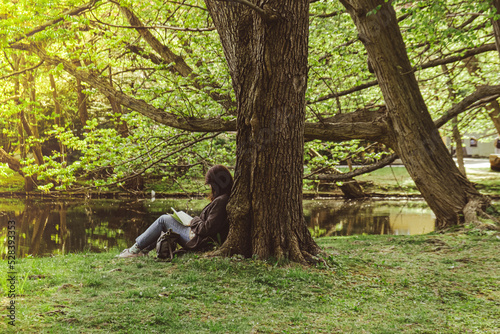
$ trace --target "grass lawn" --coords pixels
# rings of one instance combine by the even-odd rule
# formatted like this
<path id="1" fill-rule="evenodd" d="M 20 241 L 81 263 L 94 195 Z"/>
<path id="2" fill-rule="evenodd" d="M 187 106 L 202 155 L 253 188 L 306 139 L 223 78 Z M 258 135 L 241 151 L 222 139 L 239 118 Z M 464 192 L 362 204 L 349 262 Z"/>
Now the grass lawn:
<path id="1" fill-rule="evenodd" d="M 16 191 L 24 191 L 24 178 L 20 175 L 12 170 L 5 164 L 0 164 L 0 190 L 5 192 Z"/>
<path id="2" fill-rule="evenodd" d="M 192 253 L 171 263 L 157 262 L 152 258 L 115 259 L 118 250 L 99 254 L 76 254 L 43 258 L 19 259 L 15 268 L 18 273 L 16 304 L 16 327 L 8 325 L 7 310 L 3 308 L 0 332 L 57 333 L 500 333 L 500 236 L 469 229 L 469 232 L 412 236 L 365 236 L 322 238 L 317 240 L 326 252 L 328 266 L 304 267 L 294 264 L 284 264 L 237 258 L 204 258 Z M 6 274 L 7 263 L 2 261 L 2 305 L 8 305 Z"/>
<path id="3" fill-rule="evenodd" d="M 355 178 L 358 182 L 366 183 L 364 187 L 367 192 L 384 192 L 404 194 L 408 195 L 411 194 L 420 194 L 414 182 L 404 167 L 400 166 L 388 167 L 377 170 L 370 173 L 364 174 Z"/>

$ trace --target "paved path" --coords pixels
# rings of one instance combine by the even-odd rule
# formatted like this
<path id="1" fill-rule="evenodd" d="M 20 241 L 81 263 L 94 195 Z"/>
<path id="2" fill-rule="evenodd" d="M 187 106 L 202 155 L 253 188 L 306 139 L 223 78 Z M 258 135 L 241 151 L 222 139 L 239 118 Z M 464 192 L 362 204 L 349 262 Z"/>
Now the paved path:
<path id="1" fill-rule="evenodd" d="M 464 163 L 466 168 L 490 168 L 490 164 L 489 159 L 485 158 L 464 158 Z M 456 162 L 456 158 L 454 158 L 455 163 Z"/>

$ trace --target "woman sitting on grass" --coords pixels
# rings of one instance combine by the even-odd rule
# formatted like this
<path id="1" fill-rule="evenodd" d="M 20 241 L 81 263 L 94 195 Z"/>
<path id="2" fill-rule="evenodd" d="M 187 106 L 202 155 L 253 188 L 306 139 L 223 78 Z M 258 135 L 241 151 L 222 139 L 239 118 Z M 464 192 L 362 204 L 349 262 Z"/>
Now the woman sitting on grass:
<path id="1" fill-rule="evenodd" d="M 228 169 L 222 165 L 215 165 L 208 170 L 205 177 L 205 183 L 211 186 L 211 193 L 210 197 L 211 201 L 202 211 L 199 217 L 194 217 L 188 227 L 180 223 L 170 215 L 166 214 L 158 218 L 146 231 L 136 238 L 136 243 L 131 247 L 122 251 L 117 257 L 124 258 L 143 256 L 156 247 L 156 243 L 162 232 L 166 232 L 170 229 L 174 232 L 179 234 L 178 242 L 185 250 L 204 250 L 208 248 L 217 241 L 224 242 L 227 236 L 229 229 L 226 208 L 233 183 L 233 179 Z"/>

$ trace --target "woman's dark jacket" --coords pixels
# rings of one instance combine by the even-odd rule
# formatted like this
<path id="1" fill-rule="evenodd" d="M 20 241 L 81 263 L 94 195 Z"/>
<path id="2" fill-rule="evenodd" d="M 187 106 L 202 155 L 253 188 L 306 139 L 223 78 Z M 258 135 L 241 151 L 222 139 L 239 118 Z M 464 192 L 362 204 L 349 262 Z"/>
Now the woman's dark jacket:
<path id="1" fill-rule="evenodd" d="M 191 229 L 194 233 L 194 237 L 186 243 L 186 245 L 182 248 L 189 250 L 204 250 L 212 247 L 215 242 L 224 242 L 228 234 L 229 226 L 226 208 L 229 198 L 228 194 L 224 194 L 214 199 L 204 208 L 199 216 L 193 218 L 190 224 Z"/>

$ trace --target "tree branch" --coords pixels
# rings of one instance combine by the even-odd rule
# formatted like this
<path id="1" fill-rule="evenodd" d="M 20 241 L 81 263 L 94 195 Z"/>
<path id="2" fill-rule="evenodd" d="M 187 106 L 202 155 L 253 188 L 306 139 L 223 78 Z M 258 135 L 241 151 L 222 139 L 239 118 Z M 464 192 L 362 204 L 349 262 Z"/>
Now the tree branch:
<path id="1" fill-rule="evenodd" d="M 95 20 L 91 20 L 91 22 L 95 22 L 103 25 L 117 28 L 128 29 L 161 29 L 181 31 L 199 32 L 212 31 L 216 30 L 217 29 L 214 27 L 200 28 L 193 28 L 179 27 L 159 25 L 149 26 L 142 25 L 142 24 L 137 26 L 135 25 L 126 26 L 113 24 L 104 22 L 100 20 L 96 17 L 94 13 L 91 13 Z M 120 5 L 118 3 L 114 2 L 112 2 L 118 5 Z"/>
<path id="2" fill-rule="evenodd" d="M 495 86 L 482 86 L 477 88 L 475 92 L 466 97 L 461 101 L 455 105 L 449 110 L 441 117 L 434 122 L 438 128 L 444 125 L 450 120 L 461 113 L 469 109 L 476 101 L 493 96 L 497 96 L 500 95 L 500 84 Z"/>
<path id="3" fill-rule="evenodd" d="M 108 80 L 93 73 L 79 69 L 70 61 L 54 56 L 50 56 L 41 46 L 34 44 L 18 44 L 11 46 L 14 49 L 32 52 L 47 63 L 56 66 L 61 63 L 64 65 L 64 70 L 80 80 L 99 90 L 104 96 L 113 98 L 122 105 L 136 111 L 153 120 L 158 122 L 176 128 L 196 132 L 211 132 L 230 131 L 236 129 L 236 124 L 234 120 L 226 121 L 216 118 L 208 119 L 201 119 L 178 116 L 164 111 L 153 106 L 142 100 L 127 95 L 119 91 L 112 87 Z"/>
<path id="4" fill-rule="evenodd" d="M 218 0 L 216 1 L 233 2 L 238 3 L 246 6 L 252 9 L 257 12 L 260 16 L 266 20 L 272 21 L 277 19 L 278 17 L 277 15 L 271 12 L 265 10 L 250 2 L 251 1 L 243 0 Z"/>
<path id="5" fill-rule="evenodd" d="M 117 185 L 118 183 L 122 183 L 132 179 L 146 172 L 150 168 L 154 166 L 160 162 L 176 154 L 181 152 L 186 149 L 204 140 L 205 140 L 217 137 L 221 133 L 216 133 L 209 136 L 207 134 L 203 134 L 201 137 L 187 143 L 174 151 L 168 153 L 153 161 L 148 165 L 144 167 L 139 171 L 108 184 L 96 186 L 83 187 L 71 190 L 69 191 L 75 192 L 79 192 L 87 190 L 99 188 L 104 186 L 107 187 Z"/>
<path id="6" fill-rule="evenodd" d="M 0 148 L 0 162 L 5 163 L 7 163 L 9 167 L 10 168 L 14 171 L 18 172 L 21 176 L 25 176 L 21 169 L 21 165 L 19 161 L 15 158 L 7 153 L 3 148 Z"/>
<path id="7" fill-rule="evenodd" d="M 170 70 L 174 69 L 179 75 L 192 79 L 193 86 L 199 90 L 204 90 L 208 88 L 222 88 L 219 85 L 211 83 L 207 84 L 201 82 L 200 78 L 186 62 L 183 57 L 175 54 L 166 46 L 159 41 L 148 29 L 142 29 L 144 26 L 140 19 L 128 8 L 120 5 L 120 9 L 122 13 L 131 25 L 137 27 L 136 30 L 141 36 L 160 56 L 166 64 L 173 64 L 169 66 Z M 220 104 L 230 113 L 236 108 L 235 104 L 229 95 L 230 94 L 224 95 L 217 92 L 212 89 L 208 89 L 208 94 L 212 99 Z M 160 60 L 158 58 L 154 56 L 149 56 L 149 59 L 154 62 Z M 132 48 L 130 45 L 129 49 L 135 52 L 134 50 L 141 50 L 137 47 Z M 143 56 L 140 52 L 139 55 Z"/>
<path id="8" fill-rule="evenodd" d="M 197 28 L 182 27 L 168 26 L 161 25 L 147 26 L 140 27 L 134 26 L 129 26 L 117 25 L 106 23 L 96 19 L 97 20 L 90 20 L 90 22 L 97 23 L 107 26 L 118 28 L 127 29 L 161 29 L 178 31 L 199 32 L 204 32 L 213 31 L 217 29 L 215 27 Z"/>
<path id="9" fill-rule="evenodd" d="M 374 164 L 356 169 L 351 172 L 339 174 L 325 174 L 313 175 L 305 177 L 307 179 L 316 180 L 320 180 L 337 181 L 350 179 L 357 176 L 368 173 L 381 168 L 394 162 L 398 158 L 397 154 L 393 154 L 381 160 Z"/>
<path id="10" fill-rule="evenodd" d="M 470 57 L 476 55 L 491 51 L 496 51 L 496 47 L 494 43 L 490 43 L 473 49 L 468 50 L 458 55 L 450 56 L 443 58 L 430 61 L 421 65 L 417 65 L 413 67 L 413 70 L 416 71 L 438 66 L 445 64 L 453 63 Z M 310 101 L 306 104 L 312 104 L 339 97 L 343 96 L 375 86 L 379 83 L 376 79 L 340 92 L 328 94 L 314 101 Z"/>
<path id="11" fill-rule="evenodd" d="M 43 59 L 41 62 L 36 65 L 30 68 L 27 68 L 19 71 L 13 72 L 9 74 L 2 77 L 0 77 L 0 80 L 3 80 L 9 78 L 9 77 L 21 74 L 35 69 L 41 66 L 44 62 Z"/>
<path id="12" fill-rule="evenodd" d="M 73 16 L 78 15 L 83 12 L 90 9 L 94 6 L 96 2 L 101 0 L 93 0 L 88 3 L 82 6 L 66 11 L 61 14 L 59 18 L 49 21 L 39 26 L 27 33 L 14 39 L 13 41 L 9 42 L 9 45 L 16 43 L 28 37 L 35 35 L 35 34 L 44 30 L 49 27 L 58 23 L 64 20 L 66 16 Z"/>
<path id="13" fill-rule="evenodd" d="M 22 96 L 18 95 L 13 95 L 15 96 L 11 96 L 5 99 L 0 101 L 0 105 L 5 103 L 9 101 L 18 99 Z"/>

